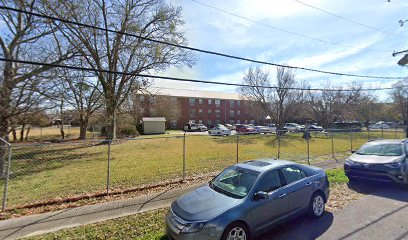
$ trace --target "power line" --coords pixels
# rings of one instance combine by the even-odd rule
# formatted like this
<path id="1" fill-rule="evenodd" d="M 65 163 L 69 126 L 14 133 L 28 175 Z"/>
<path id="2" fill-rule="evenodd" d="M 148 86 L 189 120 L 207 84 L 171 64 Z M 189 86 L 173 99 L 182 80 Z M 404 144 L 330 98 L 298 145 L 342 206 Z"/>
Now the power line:
<path id="1" fill-rule="evenodd" d="M 0 58 L 0 61 L 18 63 L 34 65 L 41 66 L 48 66 L 67 69 L 85 71 L 105 73 L 112 74 L 125 75 L 139 77 L 147 78 L 160 79 L 172 81 L 176 81 L 198 83 L 232 86 L 241 87 L 252 87 L 272 89 L 300 90 L 301 91 L 319 91 L 342 92 L 369 91 L 373 91 L 392 90 L 392 87 L 384 88 L 376 88 L 354 89 L 339 89 L 317 88 L 312 88 L 290 87 L 285 87 L 281 88 L 273 86 L 252 85 L 246 84 L 242 84 L 222 82 L 217 82 L 202 80 L 182 78 L 162 76 L 155 75 L 139 74 L 125 72 L 119 71 L 114 71 L 99 69 L 90 68 L 84 67 L 80 67 L 65 65 L 50 63 L 42 63 L 30 61 L 12 59 Z"/>
<path id="2" fill-rule="evenodd" d="M 369 29 L 387 34 L 391 34 L 406 39 L 406 37 L 402 35 L 395 33 L 383 30 L 379 28 L 375 27 L 359 22 L 353 20 L 336 14 L 328 11 L 324 9 L 318 7 L 304 2 L 299 0 L 292 0 L 310 8 L 312 8 L 322 12 L 326 14 L 343 20 Z"/>
<path id="3" fill-rule="evenodd" d="M 307 71 L 315 72 L 319 73 L 332 75 L 353 77 L 362 78 L 388 79 L 403 79 L 406 77 L 395 77 L 379 76 L 363 75 L 343 73 L 337 72 L 327 71 L 302 67 L 293 66 L 262 61 L 241 57 L 218 52 L 211 51 L 197 48 L 180 45 L 150 38 L 141 36 L 135 34 L 118 31 L 106 28 L 99 27 L 68 20 L 58 18 L 42 14 L 40 14 L 23 10 L 9 7 L 5 6 L 0 6 L 0 10 L 1 9 L 18 12 L 56 21 L 62 22 L 88 28 L 129 36 L 144 40 L 166 45 L 188 50 L 202 53 L 224 57 L 239 60 L 255 63 L 279 67 L 283 67 Z"/>
<path id="4" fill-rule="evenodd" d="M 216 10 L 235 17 L 243 19 L 250 22 L 265 26 L 280 31 L 300 37 L 332 45 L 339 46 L 351 49 L 366 50 L 368 50 L 380 52 L 391 52 L 391 50 L 384 50 L 369 48 L 361 48 L 343 44 L 333 42 L 318 38 L 312 37 L 295 32 L 291 31 L 278 27 L 268 24 L 251 19 L 219 8 L 200 2 L 196 0 L 191 0 L 191 1 L 206 7 Z"/>

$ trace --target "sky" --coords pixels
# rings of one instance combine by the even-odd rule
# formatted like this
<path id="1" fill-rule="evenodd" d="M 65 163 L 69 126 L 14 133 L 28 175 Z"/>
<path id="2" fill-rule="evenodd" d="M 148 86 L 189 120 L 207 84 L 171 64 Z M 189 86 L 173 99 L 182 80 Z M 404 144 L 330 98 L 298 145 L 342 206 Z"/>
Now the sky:
<path id="1" fill-rule="evenodd" d="M 351 74 L 408 77 L 408 68 L 399 66 L 397 62 L 403 55 L 393 57 L 392 52 L 408 49 L 408 23 L 401 28 L 398 21 L 408 19 L 408 2 L 401 0 L 366 0 L 362 1 L 348 0 L 228 0 L 218 1 L 202 0 L 168 0 L 173 6 L 182 6 L 185 25 L 183 27 L 189 42 L 189 46 L 268 62 Z M 245 72 L 251 67 L 259 66 L 252 63 L 205 54 L 196 53 L 197 63 L 191 68 L 186 67 L 181 70 L 172 68 L 161 74 L 166 76 L 235 83 L 241 83 Z M 371 79 L 335 76 L 298 70 L 296 70 L 296 80 L 308 82 L 311 87 L 335 86 L 344 88 L 353 84 L 361 84 L 365 87 L 390 87 L 396 80 Z M 235 87 L 204 84 L 196 84 L 156 80 L 154 86 L 168 88 L 230 92 L 237 92 Z M 276 67 L 259 65 L 263 69 L 269 72 L 274 81 L 276 73 Z M 379 92 L 380 99 L 387 100 L 387 92 Z M 323 9 L 325 13 L 312 7 Z"/>

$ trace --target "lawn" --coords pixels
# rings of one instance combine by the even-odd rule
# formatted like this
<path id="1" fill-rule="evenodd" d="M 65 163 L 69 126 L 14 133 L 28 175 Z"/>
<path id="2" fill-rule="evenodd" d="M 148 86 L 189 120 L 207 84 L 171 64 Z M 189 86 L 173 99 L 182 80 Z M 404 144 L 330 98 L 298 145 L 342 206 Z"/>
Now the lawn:
<path id="1" fill-rule="evenodd" d="M 10 210 L 17 206 L 29 204 L 35 202 L 106 191 L 106 186 L 108 170 L 108 144 L 97 141 L 90 141 L 84 142 L 79 141 L 59 144 L 27 145 L 13 147 L 7 206 Z M 164 137 L 143 138 L 115 141 L 110 148 L 111 153 L 110 166 L 110 190 L 119 190 L 138 187 L 174 180 L 181 179 L 183 175 L 183 137 L 169 134 Z M 187 135 L 186 140 L 186 159 L 185 166 L 187 178 L 203 174 L 211 174 L 237 162 L 237 136 L 218 137 Z M 238 155 L 238 160 L 243 161 L 256 158 L 270 158 L 277 157 L 278 151 L 278 142 L 275 135 L 239 136 Z M 306 163 L 307 158 L 307 145 L 305 140 L 301 138 L 301 134 L 289 134 L 281 138 L 280 158 Z M 310 141 L 310 162 L 331 160 L 331 138 L 313 137 Z M 349 133 L 336 133 L 334 140 L 336 157 L 341 158 L 347 156 L 351 146 Z M 353 149 L 367 141 L 367 133 L 354 133 L 353 138 Z M 394 132 L 387 132 L 385 137 L 394 138 Z M 4 181 L 0 183 L 0 189 L 3 189 Z M 372 138 L 375 133 L 370 132 Z"/>
<path id="2" fill-rule="evenodd" d="M 164 218 L 167 210 L 166 208 L 142 213 L 110 220 L 94 224 L 86 225 L 69 229 L 59 231 L 31 238 L 32 240 L 43 239 L 112 239 L 158 239 L 162 240 L 167 239 L 164 232 Z M 329 181 L 333 186 L 337 183 L 344 183 L 345 180 L 348 180 L 342 169 L 333 169 L 326 171 L 329 177 Z"/>

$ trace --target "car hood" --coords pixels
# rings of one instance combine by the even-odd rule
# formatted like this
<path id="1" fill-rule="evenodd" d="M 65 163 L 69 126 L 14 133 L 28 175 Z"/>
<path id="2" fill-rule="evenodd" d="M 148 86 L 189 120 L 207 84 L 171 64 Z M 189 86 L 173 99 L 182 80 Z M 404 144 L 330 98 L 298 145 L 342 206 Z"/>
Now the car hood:
<path id="1" fill-rule="evenodd" d="M 234 206 L 240 202 L 240 199 L 236 199 L 222 194 L 217 192 L 212 189 L 207 185 L 198 188 L 182 196 L 172 203 L 171 207 L 173 212 L 180 217 L 185 220 L 193 221 L 210 220 Z"/>
<path id="2" fill-rule="evenodd" d="M 374 164 L 380 164 L 391 163 L 399 161 L 403 159 L 404 159 L 405 156 L 383 156 L 369 155 L 365 155 L 353 154 L 349 159 L 355 162 L 361 163 Z"/>

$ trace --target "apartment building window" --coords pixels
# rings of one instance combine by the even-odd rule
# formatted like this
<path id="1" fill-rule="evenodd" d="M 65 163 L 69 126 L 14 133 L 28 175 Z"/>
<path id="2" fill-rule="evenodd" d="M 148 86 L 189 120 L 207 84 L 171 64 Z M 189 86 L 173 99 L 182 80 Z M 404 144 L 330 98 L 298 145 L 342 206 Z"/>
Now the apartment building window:
<path id="1" fill-rule="evenodd" d="M 150 116 L 155 116 L 157 112 L 156 109 L 157 108 L 151 107 L 150 106 L 149 112 Z"/>
<path id="2" fill-rule="evenodd" d="M 194 124 L 195 124 L 195 120 L 189 120 L 189 123 Z"/>
<path id="3" fill-rule="evenodd" d="M 212 121 L 210 120 L 208 120 L 208 125 L 211 125 L 212 123 Z"/>
<path id="4" fill-rule="evenodd" d="M 199 104 L 203 104 L 203 99 L 200 98 L 199 100 Z"/>
<path id="5" fill-rule="evenodd" d="M 216 117 L 220 117 L 221 113 L 220 115 L 220 110 L 215 110 L 215 113 Z"/>
<path id="6" fill-rule="evenodd" d="M 216 124 L 220 124 L 220 120 L 216 120 Z"/>
<path id="7" fill-rule="evenodd" d="M 229 122 L 232 126 L 234 124 L 234 120 L 229 120 Z"/>
<path id="8" fill-rule="evenodd" d="M 201 120 L 200 119 L 198 123 L 201 124 L 204 122 Z"/>
<path id="9" fill-rule="evenodd" d="M 140 95 L 139 100 L 140 98 L 140 102 L 144 102 L 145 100 L 145 96 L 144 95 Z"/>
<path id="10" fill-rule="evenodd" d="M 203 110 L 201 109 L 199 109 L 199 114 L 202 114 L 203 112 Z"/>
<path id="11" fill-rule="evenodd" d="M 229 113 L 230 117 L 230 118 L 234 118 L 235 117 L 235 113 L 234 110 L 230 110 L 230 115 Z"/>
<path id="12" fill-rule="evenodd" d="M 194 118 L 195 116 L 195 109 L 191 109 L 190 108 L 189 113 L 190 118 Z"/>
<path id="13" fill-rule="evenodd" d="M 237 110 L 237 115 L 240 115 L 240 110 Z"/>
<path id="14" fill-rule="evenodd" d="M 240 101 L 238 100 L 236 101 L 238 108 L 240 105 Z"/>
<path id="15" fill-rule="evenodd" d="M 216 107 L 220 107 L 220 99 L 216 99 L 215 102 Z"/>
<path id="16" fill-rule="evenodd" d="M 212 110 L 210 108 L 208 111 L 208 115 L 212 115 Z"/>
<path id="17" fill-rule="evenodd" d="M 195 98 L 189 98 L 189 102 L 190 106 L 194 106 L 195 104 Z"/>
<path id="18" fill-rule="evenodd" d="M 237 124 L 240 124 L 241 123 L 240 120 L 237 120 Z"/>
<path id="19" fill-rule="evenodd" d="M 230 100 L 230 108 L 234 108 L 235 105 L 235 101 L 234 100 Z"/>
<path id="20" fill-rule="evenodd" d="M 208 99 L 208 104 L 211 105 L 212 103 L 212 99 Z"/>

